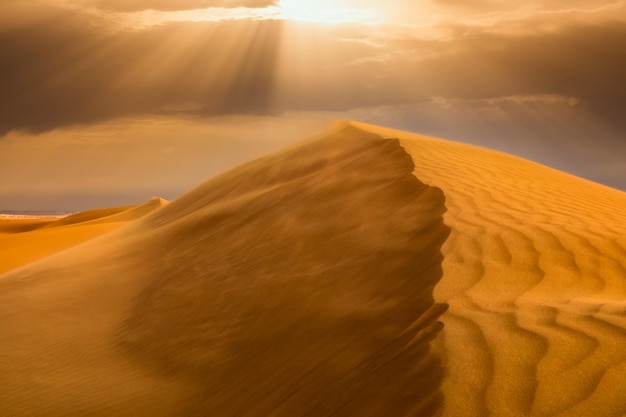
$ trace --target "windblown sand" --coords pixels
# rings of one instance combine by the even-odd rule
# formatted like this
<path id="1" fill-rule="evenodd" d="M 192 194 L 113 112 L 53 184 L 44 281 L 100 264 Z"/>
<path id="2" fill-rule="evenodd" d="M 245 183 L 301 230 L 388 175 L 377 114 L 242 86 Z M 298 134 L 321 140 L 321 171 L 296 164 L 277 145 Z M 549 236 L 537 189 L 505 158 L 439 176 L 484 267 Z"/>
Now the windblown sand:
<path id="1" fill-rule="evenodd" d="M 363 124 L 343 122 L 314 139 L 218 176 L 140 220 L 126 210 L 104 216 L 85 213 L 27 231 L 0 234 L 0 239 L 31 234 L 33 245 L 47 249 L 53 240 L 71 239 L 67 233 L 47 240 L 42 233 L 126 223 L 126 227 L 0 276 L 0 416 L 429 416 L 624 416 L 626 407 L 626 194 L 523 160 L 487 150 Z M 1 249 L 20 253 L 15 239 Z"/>

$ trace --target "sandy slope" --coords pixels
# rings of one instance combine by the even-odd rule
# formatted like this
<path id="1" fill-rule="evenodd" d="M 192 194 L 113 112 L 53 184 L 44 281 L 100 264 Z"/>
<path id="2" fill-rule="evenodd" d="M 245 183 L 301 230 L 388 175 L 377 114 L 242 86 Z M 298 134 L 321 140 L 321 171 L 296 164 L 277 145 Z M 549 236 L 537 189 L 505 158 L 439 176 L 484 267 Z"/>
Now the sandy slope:
<path id="1" fill-rule="evenodd" d="M 626 416 L 626 226 L 626 194 L 514 157 L 478 148 L 360 124 L 362 128 L 389 137 L 398 137 L 416 163 L 415 175 L 427 184 L 441 188 L 445 194 L 447 211 L 444 219 L 453 231 L 444 245 L 443 278 L 435 289 L 435 300 L 450 304 L 450 309 L 443 317 L 445 328 L 437 351 L 445 356 L 446 377 L 443 385 L 446 398 L 445 415 L 492 416 Z"/>
<path id="2" fill-rule="evenodd" d="M 167 203 L 162 198 L 154 198 L 143 204 L 86 211 L 58 219 L 0 219 L 0 274 L 41 259 L 89 240 L 111 231 L 140 218 Z"/>
<path id="3" fill-rule="evenodd" d="M 339 123 L 329 132 L 300 145 L 246 165 L 215 178 L 146 218 L 74 249 L 0 278 L 0 416 L 120 415 L 157 416 L 522 416 L 621 416 L 626 414 L 626 398 L 622 393 L 626 380 L 626 194 L 519 159 L 477 148 L 361 124 Z"/>

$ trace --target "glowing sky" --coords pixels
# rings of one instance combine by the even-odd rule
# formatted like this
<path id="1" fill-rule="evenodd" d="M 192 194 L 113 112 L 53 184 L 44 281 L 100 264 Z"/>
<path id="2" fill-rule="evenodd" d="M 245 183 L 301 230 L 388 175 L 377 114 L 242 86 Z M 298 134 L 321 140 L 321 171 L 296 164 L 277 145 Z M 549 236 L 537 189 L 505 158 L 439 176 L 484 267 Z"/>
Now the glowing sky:
<path id="1" fill-rule="evenodd" d="M 507 0 L 281 0 L 1 0 L 0 11 L 0 209 L 61 208 L 63 198 L 75 210 L 94 203 L 94 195 L 107 196 L 111 204 L 131 203 L 156 193 L 172 198 L 220 170 L 308 135 L 332 118 L 356 119 L 504 150 L 626 191 L 626 1 L 536 0 L 515 3 Z"/>

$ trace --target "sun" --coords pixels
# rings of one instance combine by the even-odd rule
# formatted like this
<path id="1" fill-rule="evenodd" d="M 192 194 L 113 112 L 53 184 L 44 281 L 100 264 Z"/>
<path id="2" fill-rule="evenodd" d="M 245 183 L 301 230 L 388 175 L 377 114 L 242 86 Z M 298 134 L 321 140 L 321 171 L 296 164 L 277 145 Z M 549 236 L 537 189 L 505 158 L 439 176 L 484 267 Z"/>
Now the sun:
<path id="1" fill-rule="evenodd" d="M 340 1 L 336 0 L 280 0 L 278 4 L 280 11 L 280 16 L 286 20 L 305 21 L 325 23 L 335 23 L 358 22 L 367 23 L 376 21 L 376 14 L 372 11 L 364 8 L 348 7 L 343 7 Z"/>

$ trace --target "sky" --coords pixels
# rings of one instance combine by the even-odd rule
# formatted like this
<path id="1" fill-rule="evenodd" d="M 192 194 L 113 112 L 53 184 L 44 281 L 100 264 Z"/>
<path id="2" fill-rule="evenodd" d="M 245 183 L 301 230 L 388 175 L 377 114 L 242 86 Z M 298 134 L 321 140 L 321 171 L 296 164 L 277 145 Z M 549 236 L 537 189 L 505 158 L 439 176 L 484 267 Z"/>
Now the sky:
<path id="1" fill-rule="evenodd" d="M 173 199 L 216 173 L 316 133 L 334 119 L 352 119 L 473 144 L 514 154 L 625 191 L 626 185 L 626 1 L 538 0 L 515 2 L 505 0 L 139 0 L 0 0 L 0 210 L 75 210 L 140 202 L 156 195 Z"/>

